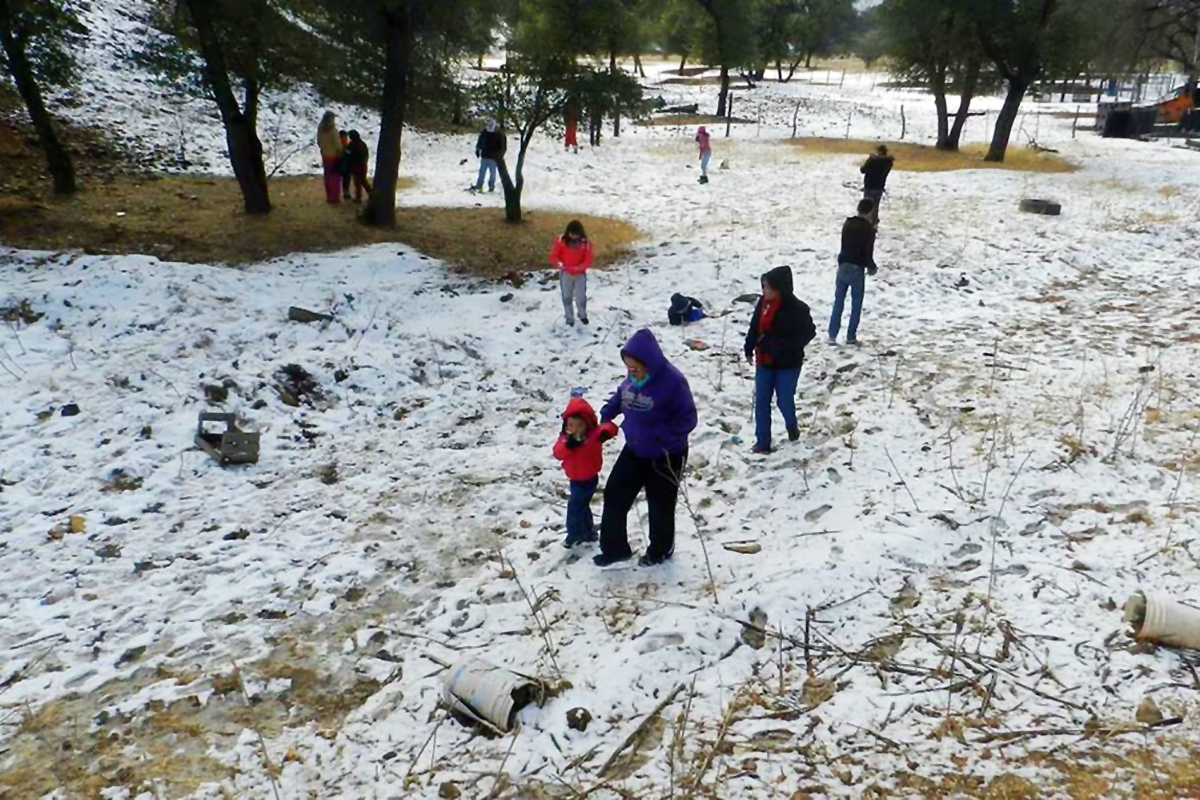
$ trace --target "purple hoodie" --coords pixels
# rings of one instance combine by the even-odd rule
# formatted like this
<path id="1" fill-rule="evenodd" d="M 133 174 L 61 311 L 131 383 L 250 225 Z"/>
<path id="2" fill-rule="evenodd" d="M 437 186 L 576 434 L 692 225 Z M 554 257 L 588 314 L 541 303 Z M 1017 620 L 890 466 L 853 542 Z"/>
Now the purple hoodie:
<path id="1" fill-rule="evenodd" d="M 625 415 L 622 427 L 629 447 L 639 457 L 652 458 L 681 453 L 688 447 L 688 435 L 697 426 L 697 413 L 687 380 L 664 356 L 651 330 L 641 329 L 633 335 L 621 352 L 641 362 L 648 372 L 647 382 L 639 389 L 627 377 L 601 409 L 601 420 L 606 423 L 621 414 Z"/>

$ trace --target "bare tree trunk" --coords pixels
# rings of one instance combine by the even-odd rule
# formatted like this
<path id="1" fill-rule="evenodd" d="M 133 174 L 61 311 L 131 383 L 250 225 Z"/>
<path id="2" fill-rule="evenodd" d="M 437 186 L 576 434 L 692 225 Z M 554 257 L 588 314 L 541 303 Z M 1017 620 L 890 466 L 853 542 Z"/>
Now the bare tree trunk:
<path id="1" fill-rule="evenodd" d="M 54 194 L 67 195 L 77 192 L 77 182 L 70 156 L 60 142 L 54 128 L 51 116 L 46 107 L 31 64 L 28 59 L 23 42 L 18 40 L 15 35 L 7 0 L 0 0 L 0 38 L 11 75 L 23 100 L 46 157 L 47 167 L 52 177 Z"/>
<path id="2" fill-rule="evenodd" d="M 616 55 L 616 43 L 614 39 L 610 38 L 609 43 L 609 73 L 613 83 L 613 89 L 614 93 L 613 102 L 613 138 L 620 138 L 621 109 L 619 100 L 616 94 L 616 82 L 618 69 Z"/>
<path id="3" fill-rule="evenodd" d="M 985 161 L 992 162 L 1000 162 L 1004 160 L 1012 129 L 1017 117 L 1020 105 L 1027 90 L 1030 82 L 1022 75 L 1008 78 L 1008 87 L 1005 99 L 997 120 L 992 140 Z"/>
<path id="4" fill-rule="evenodd" d="M 931 82 L 931 88 L 934 98 L 937 117 L 937 137 L 935 147 L 941 150 L 947 149 L 949 123 L 948 118 L 948 109 L 945 88 L 945 81 L 944 72 L 935 76 Z"/>
<path id="5" fill-rule="evenodd" d="M 523 177 L 519 168 L 515 181 L 507 168 L 506 158 L 502 157 L 496 160 L 504 194 L 505 206 L 505 220 L 512 223 L 518 223 L 522 221 L 521 197 L 523 186 Z M 523 152 L 518 158 L 519 164 L 523 156 Z"/>
<path id="6" fill-rule="evenodd" d="M 969 111 L 978 82 L 981 66 L 979 59 L 971 59 L 963 76 L 958 108 L 944 149 L 955 151 L 959 150 L 962 132 L 969 115 Z"/>
<path id="7" fill-rule="evenodd" d="M 797 59 L 790 64 L 789 71 L 787 76 L 784 80 L 785 83 L 790 81 L 793 77 L 801 62 L 801 60 Z"/>
<path id="8" fill-rule="evenodd" d="M 730 80 L 728 66 L 722 65 L 720 73 L 720 90 L 717 109 L 716 116 L 721 117 L 725 117 L 728 111 L 726 111 L 729 92 L 729 86 Z"/>
<path id="9" fill-rule="evenodd" d="M 812 50 L 808 50 L 805 55 L 805 69 L 811 69 L 811 64 L 813 56 Z"/>
<path id="10" fill-rule="evenodd" d="M 782 64 L 781 60 L 777 59 L 775 63 L 775 67 L 777 72 L 777 82 L 783 83 Z"/>
<path id="11" fill-rule="evenodd" d="M 636 53 L 634 55 L 634 64 L 638 75 L 642 78 L 646 78 L 646 74 L 642 63 L 640 58 L 640 54 Z"/>
<path id="12" fill-rule="evenodd" d="M 380 227 L 394 226 L 396 219 L 396 196 L 399 166 L 402 153 L 401 142 L 408 97 L 412 52 L 412 35 L 406 13 L 402 9 L 386 15 L 385 67 L 381 105 L 380 130 L 376 151 L 376 162 L 373 190 L 363 218 L 369 224 Z"/>
<path id="13" fill-rule="evenodd" d="M 688 56 L 686 52 L 681 55 L 679 71 L 681 75 L 685 68 Z"/>
<path id="14" fill-rule="evenodd" d="M 258 98 L 258 83 L 250 78 L 246 80 L 246 110 L 240 108 L 231 86 L 223 48 L 213 20 L 211 4 L 205 0 L 187 0 L 187 8 L 197 35 L 198 48 L 204 63 L 204 76 L 220 112 L 225 131 L 230 162 L 242 194 L 245 213 L 251 214 L 265 214 L 270 212 L 271 207 L 263 157 L 263 148 L 256 129 Z"/>

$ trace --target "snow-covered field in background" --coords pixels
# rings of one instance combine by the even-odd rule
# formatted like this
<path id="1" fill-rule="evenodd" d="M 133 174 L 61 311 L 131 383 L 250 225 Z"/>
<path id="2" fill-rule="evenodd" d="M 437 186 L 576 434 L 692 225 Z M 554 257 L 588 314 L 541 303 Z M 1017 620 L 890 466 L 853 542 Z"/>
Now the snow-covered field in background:
<path id="1" fill-rule="evenodd" d="M 1125 636 L 1119 606 L 1137 588 L 1156 588 L 1197 604 L 1197 380 L 1200 278 L 1194 253 L 1200 156 L 1160 146 L 1071 136 L 1070 121 L 1029 112 L 1023 127 L 1083 168 L 1063 175 L 986 171 L 892 174 L 858 350 L 813 343 L 800 385 L 801 441 L 766 457 L 750 456 L 752 380 L 739 352 L 751 306 L 735 303 L 770 266 L 790 264 L 819 329 L 828 321 L 839 227 L 857 199 L 857 157 L 808 157 L 786 143 L 796 99 L 806 99 L 801 135 L 851 135 L 896 138 L 903 104 L 910 139 L 932 133 L 932 103 L 915 93 L 883 91 L 876 75 L 847 75 L 843 86 L 766 85 L 738 99 L 737 114 L 761 106 L 764 121 L 716 138 L 712 183 L 698 187 L 689 131 L 632 127 L 575 157 L 538 138 L 527 162 L 526 206 L 622 216 L 647 233 L 630 264 L 591 277 L 591 328 L 565 328 L 555 282 L 499 286 L 452 277 L 440 263 L 398 246 L 373 246 L 331 255 L 298 255 L 240 270 L 154 260 L 5 251 L 0 306 L 27 297 L 42 320 L 0 331 L 0 655 L 0 776 L 45 763 L 46 753 L 71 750 L 112 797 L 165 797 L 201 783 L 193 797 L 435 797 L 451 781 L 468 797 L 536 791 L 653 797 L 697 780 L 718 797 L 860 796 L 872 785 L 899 794 L 1023 777 L 1045 786 L 1055 762 L 1025 754 L 1054 748 L 1058 758 L 1091 758 L 1084 726 L 1128 727 L 1145 696 L 1185 722 L 1162 732 L 1196 742 L 1195 674 L 1178 651 L 1141 652 Z M 593 569 L 588 552 L 562 550 L 566 481 L 549 451 L 572 386 L 599 403 L 620 380 L 619 344 L 646 325 L 690 381 L 699 409 L 675 559 L 659 569 Z M 442 717 L 438 664 L 468 654 L 572 684 L 561 696 L 522 712 L 517 736 L 488 740 Z M 500 204 L 500 195 L 469 197 L 471 137 L 406 134 L 405 173 L 418 179 L 400 205 Z M 223 470 L 191 446 L 197 412 L 233 410 L 263 436 L 258 465 Z M 99 61 L 88 77 L 108 118 L 169 147 L 174 123 L 164 107 L 117 96 L 142 87 Z M 668 296 L 682 290 L 726 314 L 683 329 L 666 326 Z M 633 750 L 599 777 L 600 765 L 679 683 L 687 687 Z M 212 118 L 187 125 L 197 163 L 220 167 L 221 133 Z M 291 407 L 275 388 L 288 364 L 311 373 L 318 391 Z M 303 142 L 319 114 L 290 95 L 285 135 Z M 1103 761 L 1112 795 L 1135 791 L 1144 775 Z M 669 102 L 713 103 L 714 89 L 656 85 Z M 288 305 L 335 311 L 334 323 L 308 326 L 287 321 Z M 1017 214 L 1023 196 L 1063 201 L 1058 219 Z M 592 714 L 586 732 L 569 729 L 565 712 L 581 706 Z M 1104 741 L 1110 752 L 1146 746 L 1141 734 Z M 751 617 L 772 632 L 764 644 L 743 633 Z M 527 601 L 541 599 L 548 632 L 540 634 Z M 47 536 L 77 514 L 87 530 Z M 743 555 L 721 545 L 747 540 L 763 549 Z M 207 385 L 228 390 L 224 402 L 207 402 Z M 236 663 L 247 691 L 230 688 Z"/>

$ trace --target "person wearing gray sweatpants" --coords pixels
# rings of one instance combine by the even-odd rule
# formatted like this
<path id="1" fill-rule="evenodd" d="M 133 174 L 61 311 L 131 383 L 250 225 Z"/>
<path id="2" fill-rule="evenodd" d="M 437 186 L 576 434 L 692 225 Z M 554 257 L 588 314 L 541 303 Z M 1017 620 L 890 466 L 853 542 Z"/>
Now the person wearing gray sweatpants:
<path id="1" fill-rule="evenodd" d="M 560 271 L 560 285 L 566 323 L 574 327 L 576 310 L 581 323 L 588 326 L 586 288 L 587 284 L 586 271 L 591 266 L 593 259 L 592 247 L 586 236 L 582 223 L 574 219 L 567 226 L 563 235 L 555 239 L 549 258 L 549 263 Z"/>

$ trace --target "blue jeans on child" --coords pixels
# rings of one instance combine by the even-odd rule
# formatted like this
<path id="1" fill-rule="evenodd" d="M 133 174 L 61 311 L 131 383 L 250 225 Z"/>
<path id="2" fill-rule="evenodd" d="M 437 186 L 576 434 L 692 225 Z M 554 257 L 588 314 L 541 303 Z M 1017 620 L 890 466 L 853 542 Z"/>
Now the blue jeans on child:
<path id="1" fill-rule="evenodd" d="M 847 291 L 851 293 L 852 300 L 851 311 L 847 332 L 847 342 L 855 342 L 862 310 L 865 290 L 866 269 L 852 264 L 840 264 L 837 271 L 835 298 L 828 331 L 829 339 L 835 339 L 839 333 Z"/>
<path id="2" fill-rule="evenodd" d="M 702 175 L 706 175 L 709 162 L 712 154 L 711 150 L 702 152 L 700 159 L 700 163 Z"/>
<path id="3" fill-rule="evenodd" d="M 498 165 L 496 160 L 488 158 L 481 158 L 477 180 L 475 186 L 476 190 L 481 190 L 483 186 L 486 172 L 488 178 L 489 190 L 494 190 L 497 178 L 498 170 Z"/>
<path id="4" fill-rule="evenodd" d="M 756 367 L 755 378 L 755 402 L 756 444 L 761 448 L 769 448 L 771 443 L 771 399 L 773 394 L 789 432 L 797 427 L 795 407 L 795 395 L 801 369 L 780 369 L 762 365 Z"/>
<path id="5" fill-rule="evenodd" d="M 594 518 L 590 507 L 590 503 L 598 487 L 598 477 L 587 481 L 571 481 L 570 486 L 566 520 L 567 536 L 567 543 L 573 544 L 595 539 Z"/>

